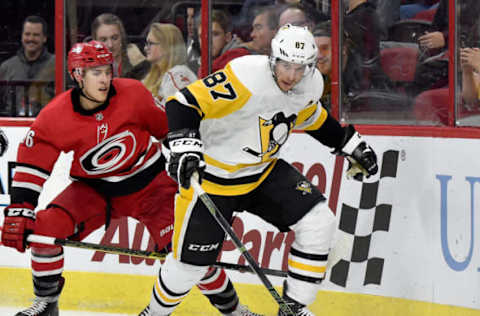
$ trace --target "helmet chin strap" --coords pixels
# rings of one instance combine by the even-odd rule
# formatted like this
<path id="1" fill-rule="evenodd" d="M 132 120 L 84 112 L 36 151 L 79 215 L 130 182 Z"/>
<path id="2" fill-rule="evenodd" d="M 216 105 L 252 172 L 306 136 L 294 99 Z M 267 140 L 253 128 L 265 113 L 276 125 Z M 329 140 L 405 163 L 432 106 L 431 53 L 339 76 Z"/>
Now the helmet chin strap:
<path id="1" fill-rule="evenodd" d="M 275 83 L 279 89 L 283 92 L 283 91 L 280 87 L 278 83 L 278 80 L 275 71 L 275 67 L 277 60 L 277 58 L 270 56 L 269 58 L 269 62 L 271 73 Z"/>
<path id="2" fill-rule="evenodd" d="M 84 97 L 90 101 L 101 104 L 102 102 L 103 104 L 103 101 L 99 101 L 99 100 L 93 98 L 86 95 L 83 90 L 85 89 L 80 89 L 80 95 Z"/>
<path id="3" fill-rule="evenodd" d="M 82 77 L 79 82 L 73 75 L 73 73 L 72 72 L 72 77 L 77 86 L 80 91 L 80 95 L 87 99 L 88 100 L 97 103 L 101 104 L 105 101 L 100 101 L 89 96 L 84 92 L 84 88 L 85 86 Z M 77 73 L 81 75 L 81 72 L 79 68 L 77 68 L 73 71 L 77 71 Z M 111 86 L 111 81 L 110 84 Z"/>

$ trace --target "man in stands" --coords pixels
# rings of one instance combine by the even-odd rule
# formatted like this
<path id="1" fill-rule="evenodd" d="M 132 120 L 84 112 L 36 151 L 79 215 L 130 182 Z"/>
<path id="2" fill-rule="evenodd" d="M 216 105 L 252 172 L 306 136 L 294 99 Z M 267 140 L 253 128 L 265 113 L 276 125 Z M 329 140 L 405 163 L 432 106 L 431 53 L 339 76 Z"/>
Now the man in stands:
<path id="1" fill-rule="evenodd" d="M 212 28 L 211 32 L 212 40 L 211 54 L 212 62 L 212 66 L 211 73 L 224 68 L 227 63 L 233 59 L 238 57 L 250 54 L 250 52 L 244 42 L 238 37 L 232 33 L 233 29 L 233 25 L 232 18 L 229 13 L 223 10 L 213 9 L 211 16 L 211 24 Z M 200 15 L 196 20 L 196 25 L 199 40 L 201 37 L 202 31 Z M 200 73 L 197 74 L 200 78 Z"/>
<path id="2" fill-rule="evenodd" d="M 40 110 L 54 95 L 53 82 L 54 78 L 55 56 L 47 51 L 46 45 L 47 39 L 47 23 L 41 16 L 29 16 L 24 20 L 21 41 L 22 47 L 17 51 L 16 55 L 8 59 L 0 65 L 0 80 L 11 81 L 23 81 L 24 85 L 13 86 L 9 88 L 3 87 L 0 91 L 0 101 L 7 105 L 3 110 L 4 115 L 33 116 L 37 115 Z M 42 82 L 29 90 L 30 84 L 36 81 Z"/>
<path id="3" fill-rule="evenodd" d="M 270 55 L 270 44 L 278 28 L 278 19 L 275 7 L 273 6 L 265 6 L 259 8 L 254 12 L 255 16 L 252 25 L 251 37 L 252 39 L 250 42 L 246 43 L 249 49 L 252 54 L 263 54 Z"/>
<path id="4" fill-rule="evenodd" d="M 324 80 L 324 91 L 321 100 L 323 107 L 330 111 L 331 109 L 331 83 L 332 61 L 332 52 L 331 29 L 331 21 L 326 21 L 316 25 L 313 31 L 314 38 L 318 49 L 318 57 L 316 66 L 322 75 Z M 348 59 L 346 41 L 343 42 L 342 57 L 342 72 L 345 68 L 345 66 Z"/>

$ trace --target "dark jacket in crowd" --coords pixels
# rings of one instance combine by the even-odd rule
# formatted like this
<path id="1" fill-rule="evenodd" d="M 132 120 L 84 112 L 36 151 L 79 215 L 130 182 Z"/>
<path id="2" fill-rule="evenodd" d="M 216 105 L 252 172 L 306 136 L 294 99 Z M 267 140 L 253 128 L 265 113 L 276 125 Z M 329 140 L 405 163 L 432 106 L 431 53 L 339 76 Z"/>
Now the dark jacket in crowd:
<path id="1" fill-rule="evenodd" d="M 364 2 L 345 15 L 344 20 L 344 27 L 347 38 L 347 52 L 348 57 L 343 80 L 347 93 L 354 91 L 359 92 L 371 89 L 385 89 L 389 87 L 389 80 L 381 68 L 380 57 L 380 40 L 382 37 L 382 31 L 375 5 L 369 2 Z"/>

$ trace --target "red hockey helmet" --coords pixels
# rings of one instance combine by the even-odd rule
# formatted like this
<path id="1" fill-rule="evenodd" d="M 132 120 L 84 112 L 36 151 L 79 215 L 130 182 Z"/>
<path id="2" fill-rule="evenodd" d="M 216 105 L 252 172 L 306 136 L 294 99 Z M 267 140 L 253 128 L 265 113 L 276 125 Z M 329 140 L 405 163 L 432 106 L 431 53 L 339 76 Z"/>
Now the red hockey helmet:
<path id="1" fill-rule="evenodd" d="M 85 68 L 94 67 L 113 64 L 113 55 L 105 45 L 104 43 L 97 41 L 92 41 L 85 43 L 78 43 L 74 45 L 71 49 L 68 54 L 68 70 L 70 74 L 76 68 Z"/>

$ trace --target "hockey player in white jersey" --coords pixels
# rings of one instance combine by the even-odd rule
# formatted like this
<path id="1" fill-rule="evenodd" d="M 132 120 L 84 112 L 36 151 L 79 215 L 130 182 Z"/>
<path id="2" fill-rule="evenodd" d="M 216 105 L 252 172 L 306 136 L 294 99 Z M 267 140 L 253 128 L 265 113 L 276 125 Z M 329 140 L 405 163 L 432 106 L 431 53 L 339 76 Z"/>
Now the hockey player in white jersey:
<path id="1" fill-rule="evenodd" d="M 252 55 L 238 58 L 230 62 L 224 69 L 193 83 L 175 94 L 166 104 L 169 129 L 167 140 L 170 147 L 169 173 L 179 184 L 179 192 L 176 197 L 173 250 L 162 267 L 153 291 L 149 309 L 152 315 L 169 315 L 215 261 L 222 246 L 225 234 L 190 186 L 190 177 L 195 172 L 199 173 L 202 187 L 210 196 L 227 220 L 231 220 L 234 211 L 245 210 L 259 216 L 282 231 L 294 230 L 295 234 L 288 261 L 288 276 L 284 284 L 283 297 L 297 315 L 314 315 L 307 308 L 314 300 L 325 273 L 330 244 L 334 233 L 335 219 L 321 192 L 290 164 L 279 158 L 279 151 L 293 130 L 303 130 L 324 145 L 333 148 L 335 154 L 347 156 L 350 162 L 349 171 L 353 170 L 356 179 L 378 173 L 377 159 L 373 150 L 351 125 L 344 128 L 319 104 L 323 89 L 322 76 L 315 67 L 317 51 L 313 36 L 306 28 L 287 25 L 280 28 L 273 40 L 271 56 Z"/>

